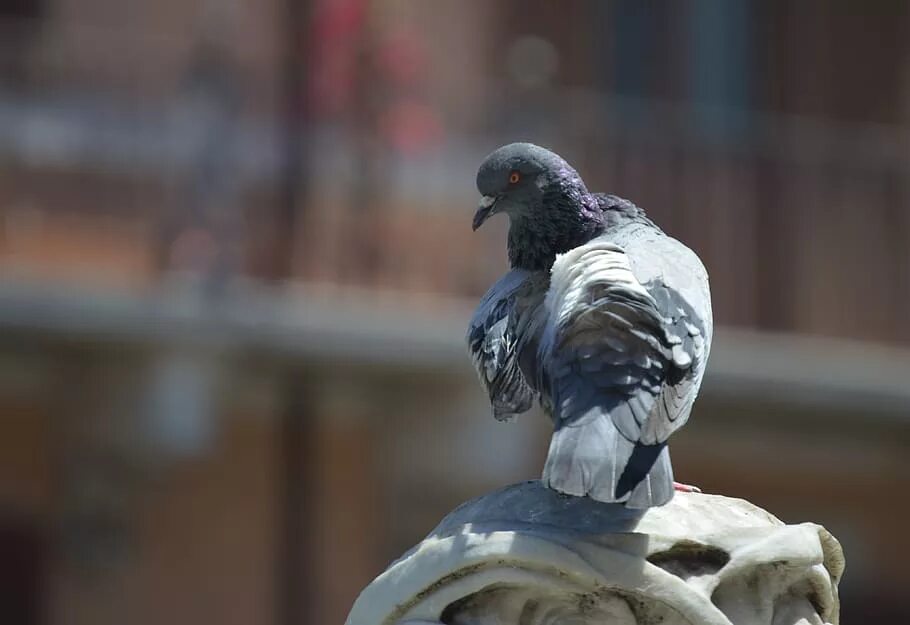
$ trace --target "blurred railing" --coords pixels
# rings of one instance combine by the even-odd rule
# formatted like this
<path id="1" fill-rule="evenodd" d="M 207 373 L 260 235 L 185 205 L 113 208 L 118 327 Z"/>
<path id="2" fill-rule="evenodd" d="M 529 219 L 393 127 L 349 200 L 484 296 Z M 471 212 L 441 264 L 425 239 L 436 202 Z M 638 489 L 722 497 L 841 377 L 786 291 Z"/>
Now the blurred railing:
<path id="1" fill-rule="evenodd" d="M 99 276 L 121 287 L 154 284 L 172 271 L 198 272 L 217 284 L 236 274 L 263 278 L 281 225 L 279 183 L 288 175 L 297 176 L 304 200 L 298 207 L 292 279 L 395 291 L 477 296 L 505 268 L 504 223 L 495 223 L 474 235 L 468 226 L 476 197 L 473 171 L 484 154 L 502 142 L 527 138 L 552 146 L 576 163 L 591 187 L 629 197 L 648 210 L 658 223 L 700 252 L 712 277 L 716 315 L 721 323 L 907 342 L 910 336 L 910 208 L 907 128 L 833 124 L 815 120 L 629 100 L 570 90 L 521 91 L 510 85 L 489 83 L 486 127 L 445 127 L 446 138 L 415 153 L 402 153 L 384 141 L 377 119 L 312 119 L 306 141 L 310 170 L 289 173 L 281 162 L 282 120 L 248 103 L 250 84 L 203 48 L 184 57 L 184 79 L 147 102 L 111 89 L 72 88 L 51 77 L 84 75 L 91 69 L 59 55 L 19 55 L 30 60 L 28 80 L 8 83 L 0 92 L 0 204 L 5 215 L 0 238 L 0 263 L 25 272 L 93 280 Z M 184 41 L 173 44 L 185 52 L 193 47 Z"/>
<path id="2" fill-rule="evenodd" d="M 731 113 L 614 99 L 586 94 L 556 94 L 536 101 L 514 92 L 491 100 L 526 103 L 534 118 L 442 147 L 446 155 L 395 163 L 364 196 L 371 198 L 368 206 L 314 203 L 301 239 L 306 254 L 300 273 L 311 278 L 395 288 L 453 292 L 475 296 L 504 269 L 504 223 L 473 235 L 467 227 L 476 197 L 473 187 L 474 168 L 485 152 L 502 142 L 529 137 L 554 147 L 575 162 L 592 188 L 626 195 L 648 210 L 661 226 L 699 251 L 712 277 L 716 315 L 721 323 L 894 341 L 910 341 L 905 319 L 910 315 L 910 198 L 907 181 L 906 128 L 829 124 L 811 119 L 752 114 L 731 118 Z M 719 134 L 695 127 L 698 119 L 713 118 L 733 129 Z M 338 173 L 326 170 L 315 178 L 336 177 Z"/>

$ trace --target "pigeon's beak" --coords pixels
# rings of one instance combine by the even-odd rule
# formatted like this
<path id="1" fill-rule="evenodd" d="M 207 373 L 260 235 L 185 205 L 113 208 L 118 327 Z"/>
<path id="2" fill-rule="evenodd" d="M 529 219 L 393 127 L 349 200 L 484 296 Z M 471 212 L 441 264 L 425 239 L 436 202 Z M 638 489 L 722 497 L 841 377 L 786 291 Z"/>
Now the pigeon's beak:
<path id="1" fill-rule="evenodd" d="M 473 219 L 472 228 L 475 232 L 491 215 L 495 214 L 495 205 L 498 197 L 484 195 L 480 201 L 478 209 L 475 214 Z"/>

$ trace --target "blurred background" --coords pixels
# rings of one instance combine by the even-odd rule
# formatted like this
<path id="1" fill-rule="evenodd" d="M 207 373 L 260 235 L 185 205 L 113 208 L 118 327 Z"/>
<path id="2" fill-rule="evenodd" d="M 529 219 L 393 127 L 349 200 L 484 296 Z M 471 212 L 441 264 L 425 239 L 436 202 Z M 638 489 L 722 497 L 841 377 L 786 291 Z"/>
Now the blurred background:
<path id="1" fill-rule="evenodd" d="M 747 0 L 502 2 L 452 0 L 0 0 L 0 615 L 9 624 L 340 624 L 359 590 L 458 503 L 503 485 L 539 475 L 551 429 L 539 413 L 507 426 L 493 421 L 463 345 L 463 331 L 480 294 L 505 270 L 505 218 L 472 235 L 476 165 L 501 143 L 527 139 L 554 148 L 577 166 L 591 188 L 627 196 L 700 254 L 711 274 L 717 330 L 709 371 L 691 424 L 673 439 L 677 478 L 712 492 L 747 498 L 788 522 L 822 522 L 843 542 L 848 564 L 842 590 L 844 623 L 906 622 L 910 413 L 910 5 L 903 1 Z"/>

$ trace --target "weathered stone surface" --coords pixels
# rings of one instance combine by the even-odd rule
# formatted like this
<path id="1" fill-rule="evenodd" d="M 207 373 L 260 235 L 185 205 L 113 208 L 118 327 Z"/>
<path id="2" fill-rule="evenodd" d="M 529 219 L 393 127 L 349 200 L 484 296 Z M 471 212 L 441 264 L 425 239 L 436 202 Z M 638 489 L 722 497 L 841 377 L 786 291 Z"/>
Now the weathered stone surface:
<path id="1" fill-rule="evenodd" d="M 845 565 L 840 545 L 823 527 L 810 523 L 787 525 L 747 501 L 703 494 L 677 494 L 668 505 L 643 511 L 560 495 L 535 482 L 514 485 L 464 504 L 448 515 L 427 538 L 394 563 L 361 593 L 348 618 L 347 625 L 520 625 L 592 624 L 731 625 L 814 625 L 838 622 L 837 586 Z"/>

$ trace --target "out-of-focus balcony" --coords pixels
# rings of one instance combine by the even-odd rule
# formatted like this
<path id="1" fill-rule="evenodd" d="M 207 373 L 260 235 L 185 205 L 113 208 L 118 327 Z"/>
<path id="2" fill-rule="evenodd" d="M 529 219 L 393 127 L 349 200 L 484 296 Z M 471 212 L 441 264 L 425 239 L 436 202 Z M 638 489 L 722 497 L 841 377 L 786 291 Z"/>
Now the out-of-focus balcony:
<path id="1" fill-rule="evenodd" d="M 289 173 L 283 167 L 283 136 L 274 117 L 232 118 L 191 98 L 160 108 L 131 108 L 113 96 L 87 99 L 71 95 L 4 96 L 0 102 L 0 149 L 6 166 L 2 174 L 5 207 L 0 252 L 8 270 L 69 280 L 104 280 L 118 288 L 152 287 L 174 270 L 193 272 L 207 284 L 243 277 L 337 285 L 429 295 L 476 297 L 504 269 L 504 223 L 493 223 L 476 235 L 468 224 L 476 197 L 472 178 L 477 161 L 493 146 L 523 133 L 464 134 L 414 154 L 400 153 L 394 145 L 366 143 L 331 125 L 310 125 L 304 138 L 307 168 Z M 824 124 L 813 120 L 632 102 L 588 93 L 561 94 L 559 98 L 502 92 L 489 97 L 494 101 L 524 97 L 541 118 L 566 121 L 541 138 L 575 157 L 590 186 L 634 198 L 664 228 L 699 251 L 711 273 L 717 318 L 723 324 L 907 343 L 910 220 L 901 208 L 907 200 L 905 140 L 894 128 Z M 719 139 L 697 126 L 697 120 L 712 113 L 738 130 Z M 289 178 L 296 186 L 296 203 L 288 210 L 280 190 Z M 288 273 L 274 275 L 275 255 L 287 255 Z M 831 269 L 822 281 L 817 278 L 819 268 Z M 640 119 L 660 120 L 645 127 Z M 288 247 L 275 244 L 290 236 Z"/>

